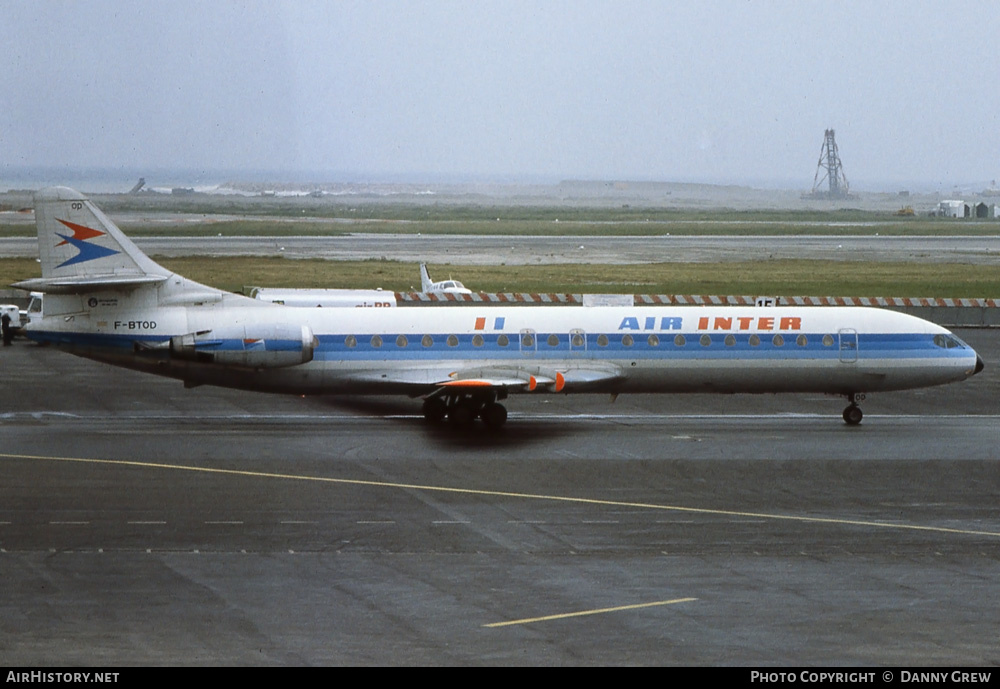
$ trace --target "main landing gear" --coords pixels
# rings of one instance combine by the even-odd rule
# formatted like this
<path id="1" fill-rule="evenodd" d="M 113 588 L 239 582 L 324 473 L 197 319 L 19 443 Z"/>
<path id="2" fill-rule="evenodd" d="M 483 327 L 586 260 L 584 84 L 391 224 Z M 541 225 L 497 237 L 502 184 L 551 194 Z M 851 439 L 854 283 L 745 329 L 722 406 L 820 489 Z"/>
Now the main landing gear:
<path id="1" fill-rule="evenodd" d="M 850 404 L 843 410 L 843 418 L 846 424 L 850 426 L 856 426 L 860 424 L 863 418 L 863 413 L 858 404 L 865 399 L 865 394 L 851 393 L 846 396 Z"/>
<path id="2" fill-rule="evenodd" d="M 467 394 L 438 395 L 426 398 L 423 404 L 423 415 L 429 423 L 440 423 L 446 416 L 451 425 L 456 428 L 470 428 L 477 418 L 481 418 L 488 429 L 496 430 L 502 427 L 507 419 L 507 409 L 497 401 L 507 396 L 503 393 L 491 390 L 474 394 Z"/>

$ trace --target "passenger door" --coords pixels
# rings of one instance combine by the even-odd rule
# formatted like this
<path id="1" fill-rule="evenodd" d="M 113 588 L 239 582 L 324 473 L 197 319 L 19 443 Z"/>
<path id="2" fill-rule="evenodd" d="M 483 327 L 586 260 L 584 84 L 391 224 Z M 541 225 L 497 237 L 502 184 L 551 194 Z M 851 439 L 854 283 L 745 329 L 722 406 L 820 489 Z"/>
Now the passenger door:
<path id="1" fill-rule="evenodd" d="M 857 331 L 850 329 L 841 329 L 839 332 L 839 343 L 840 361 L 844 363 L 855 363 L 858 358 L 858 336 Z"/>

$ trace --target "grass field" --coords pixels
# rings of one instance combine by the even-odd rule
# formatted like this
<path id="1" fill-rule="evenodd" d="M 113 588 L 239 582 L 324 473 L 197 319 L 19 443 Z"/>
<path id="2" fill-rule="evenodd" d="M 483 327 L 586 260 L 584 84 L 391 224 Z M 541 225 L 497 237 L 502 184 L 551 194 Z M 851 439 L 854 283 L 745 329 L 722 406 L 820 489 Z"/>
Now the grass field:
<path id="1" fill-rule="evenodd" d="M 454 276 L 476 291 L 505 292 L 762 295 L 791 296 L 865 296 L 974 298 L 1000 296 L 1000 272 L 993 266 L 954 264 L 920 264 L 795 260 L 724 263 L 663 263 L 627 266 L 613 265 L 561 265 L 523 266 L 429 265 L 430 273 L 441 279 Z M 186 257 L 160 259 L 164 266 L 191 279 L 226 290 L 240 291 L 246 286 L 317 288 L 379 288 L 395 291 L 409 291 L 420 286 L 415 264 L 384 260 L 354 261 L 299 260 L 276 257 Z M 0 285 L 40 275 L 38 263 L 31 259 L 0 259 Z"/>
<path id="2" fill-rule="evenodd" d="M 606 208 L 436 205 L 422 206 L 387 204 L 352 206 L 305 200 L 186 201 L 167 198 L 136 201 L 127 196 L 102 199 L 100 205 L 128 233 L 135 236 L 304 236 L 341 235 L 347 232 L 470 235 L 487 234 L 565 236 L 737 235 L 758 236 L 807 235 L 995 235 L 1000 233 L 1000 221 L 932 218 L 922 215 L 902 218 L 891 213 L 848 209 L 831 211 L 757 210 L 688 210 L 664 208 Z M 30 222 L 0 222 L 0 236 L 32 236 L 35 228 Z"/>

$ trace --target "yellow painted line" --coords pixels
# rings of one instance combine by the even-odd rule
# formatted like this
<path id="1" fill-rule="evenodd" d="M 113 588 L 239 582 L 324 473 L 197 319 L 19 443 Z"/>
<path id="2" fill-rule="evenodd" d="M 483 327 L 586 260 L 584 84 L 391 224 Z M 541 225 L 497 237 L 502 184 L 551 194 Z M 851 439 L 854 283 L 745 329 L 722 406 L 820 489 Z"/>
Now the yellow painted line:
<path id="1" fill-rule="evenodd" d="M 481 625 L 486 628 L 494 628 L 548 621 L 585 616 L 594 615 L 661 606 L 694 601 L 699 599 L 690 597 L 670 600 L 597 609 L 529 618 Z"/>
<path id="2" fill-rule="evenodd" d="M 565 496 L 402 483 L 382 481 L 300 475 L 135 461 L 0 453 L 0 458 L 24 460 L 39 460 L 151 468 L 236 476 L 317 482 L 334 484 L 427 491 L 433 492 L 570 503 L 608 507 L 622 507 L 696 514 L 788 521 L 804 523 L 870 527 L 874 528 L 994 537 L 1000 539 L 1000 532 L 837 518 L 811 517 L 793 515 L 692 507 Z"/>

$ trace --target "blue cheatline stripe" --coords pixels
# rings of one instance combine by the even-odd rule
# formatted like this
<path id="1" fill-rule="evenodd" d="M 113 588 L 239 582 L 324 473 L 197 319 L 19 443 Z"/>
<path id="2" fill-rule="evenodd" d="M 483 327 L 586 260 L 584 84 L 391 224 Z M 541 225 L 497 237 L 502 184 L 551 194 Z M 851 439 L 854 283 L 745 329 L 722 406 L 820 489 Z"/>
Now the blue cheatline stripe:
<path id="1" fill-rule="evenodd" d="M 824 333 L 805 333 L 806 345 L 798 345 L 796 339 L 801 333 L 782 334 L 784 345 L 774 345 L 772 334 L 759 335 L 760 344 L 750 345 L 751 334 L 703 333 L 684 334 L 684 345 L 674 344 L 675 333 L 657 333 L 658 344 L 651 344 L 647 334 L 587 334 L 584 346 L 572 346 L 570 333 L 536 334 L 531 346 L 522 346 L 520 333 L 509 333 L 506 347 L 498 343 L 499 333 L 431 334 L 431 346 L 424 346 L 422 334 L 407 334 L 404 347 L 397 344 L 398 334 L 380 333 L 381 347 L 372 346 L 373 334 L 350 335 L 319 335 L 315 358 L 322 360 L 374 361 L 381 360 L 512 359 L 551 359 L 734 360 L 840 359 L 841 353 L 838 336 L 832 335 L 832 345 L 823 344 Z M 859 334 L 857 350 L 847 352 L 852 359 L 856 351 L 858 359 L 959 358 L 969 355 L 968 347 L 943 348 L 934 344 L 933 334 Z M 142 335 L 29 331 L 29 336 L 38 341 L 67 346 L 130 350 L 135 342 L 166 343 L 170 335 Z M 246 344 L 241 339 L 220 339 L 198 345 L 201 351 L 241 351 L 263 346 L 268 351 L 297 351 L 302 348 L 300 340 L 274 340 Z M 626 336 L 633 338 L 631 346 L 623 343 Z M 357 343 L 353 347 L 346 344 L 349 337 Z M 733 337 L 733 344 L 725 343 L 728 336 Z M 701 344 L 706 335 L 709 345 Z"/>
<path id="2" fill-rule="evenodd" d="M 798 334 L 783 335 L 784 345 L 774 345 L 773 335 L 762 335 L 757 346 L 750 344 L 750 334 L 733 335 L 734 344 L 726 345 L 727 334 L 704 333 L 710 338 L 708 346 L 701 344 L 703 334 L 685 334 L 685 344 L 678 346 L 674 341 L 674 334 L 658 334 L 658 344 L 650 344 L 647 334 L 630 334 L 633 344 L 625 345 L 621 334 L 607 335 L 587 334 L 585 346 L 571 346 L 571 336 L 565 333 L 555 334 L 555 345 L 549 345 L 550 334 L 538 333 L 530 346 L 523 347 L 519 333 L 509 334 L 507 346 L 498 345 L 498 333 L 486 334 L 432 335 L 431 346 L 424 346 L 420 335 L 408 335 L 406 346 L 397 346 L 397 334 L 379 334 L 381 347 L 372 346 L 372 334 L 345 336 L 324 335 L 319 337 L 320 345 L 316 353 L 317 358 L 333 360 L 370 360 L 393 359 L 416 360 L 457 359 L 522 359 L 528 356 L 538 359 L 563 359 L 567 358 L 614 359 L 630 358 L 649 359 L 839 359 L 841 355 L 838 336 L 832 336 L 832 345 L 823 345 L 823 334 L 806 334 L 805 346 L 797 344 Z M 932 334 L 865 334 L 858 337 L 857 356 L 863 359 L 872 354 L 878 354 L 878 358 L 959 358 L 968 354 L 965 348 L 944 349 L 934 344 Z M 348 337 L 353 338 L 355 346 L 345 344 Z"/>

